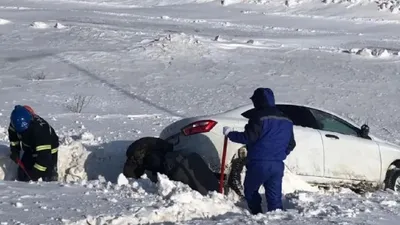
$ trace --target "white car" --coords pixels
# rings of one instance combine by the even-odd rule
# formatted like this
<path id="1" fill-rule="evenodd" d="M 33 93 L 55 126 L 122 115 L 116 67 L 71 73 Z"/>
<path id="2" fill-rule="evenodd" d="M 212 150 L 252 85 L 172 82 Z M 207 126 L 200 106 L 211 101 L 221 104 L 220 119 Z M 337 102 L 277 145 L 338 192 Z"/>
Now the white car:
<path id="1" fill-rule="evenodd" d="M 288 116 L 294 123 L 294 132 L 296 143 L 296 147 L 287 158 L 285 163 L 291 172 L 302 177 L 307 183 L 319 185 L 352 185 L 361 183 L 371 185 L 379 188 L 386 187 L 400 192 L 400 147 L 382 140 L 369 134 L 369 129 L 368 125 L 359 126 L 331 112 L 313 107 L 286 103 L 277 103 L 276 106 Z M 251 104 L 223 113 L 182 119 L 166 127 L 160 134 L 160 138 L 168 141 L 174 145 L 174 150 L 181 150 L 199 153 L 204 158 L 216 175 L 220 173 L 221 158 L 223 149 L 224 137 L 222 133 L 223 126 L 229 126 L 239 131 L 243 131 L 244 127 L 248 120 L 240 114 L 252 108 Z M 225 175 L 229 173 L 230 163 L 238 154 L 238 149 L 244 146 L 229 141 L 227 150 Z"/>

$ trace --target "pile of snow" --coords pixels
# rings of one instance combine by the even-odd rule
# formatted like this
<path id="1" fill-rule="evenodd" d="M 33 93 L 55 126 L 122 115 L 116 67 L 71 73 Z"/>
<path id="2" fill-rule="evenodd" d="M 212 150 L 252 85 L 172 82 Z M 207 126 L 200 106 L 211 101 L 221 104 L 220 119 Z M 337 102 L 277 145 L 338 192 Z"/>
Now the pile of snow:
<path id="1" fill-rule="evenodd" d="M 57 22 L 54 26 L 54 28 L 61 29 L 63 29 L 67 27 L 62 24 Z"/>
<path id="2" fill-rule="evenodd" d="M 314 193 L 298 191 L 284 196 L 284 204 L 287 211 L 279 211 L 250 216 L 248 210 L 245 205 L 219 193 L 211 192 L 206 196 L 201 195 L 182 183 L 169 180 L 166 176 L 158 174 L 158 183 L 153 183 L 144 175 L 141 179 L 129 181 L 120 174 L 121 183 L 117 184 L 101 181 L 83 185 L 98 193 L 109 193 L 107 200 L 115 203 L 122 197 L 132 201 L 132 204 L 138 206 L 128 212 L 118 213 L 108 213 L 92 216 L 87 214 L 85 219 L 69 223 L 70 225 L 87 224 L 140 224 L 169 223 L 200 224 L 263 224 L 275 221 L 284 221 L 288 223 L 301 220 L 301 224 L 310 224 L 317 219 L 327 221 L 334 221 L 338 224 L 347 224 L 349 218 L 358 217 L 357 221 L 361 224 L 371 219 L 371 212 L 397 212 L 400 208 L 400 196 L 394 192 L 383 192 L 369 193 L 365 196 L 358 195 L 347 189 L 342 189 L 337 192 L 322 192 Z M 262 207 L 266 209 L 265 200 Z"/>
<path id="3" fill-rule="evenodd" d="M 331 3 L 336 4 L 347 3 L 351 3 L 353 4 L 362 2 L 364 0 L 322 0 L 323 3 L 329 3 L 327 4 Z M 371 2 L 367 0 L 366 2 Z"/>
<path id="4" fill-rule="evenodd" d="M 173 33 L 165 36 L 162 36 L 153 40 L 144 40 L 140 42 L 143 43 L 148 43 L 151 45 L 161 46 L 170 45 L 181 44 L 190 46 L 193 45 L 197 45 L 201 42 L 192 35 L 188 35 L 184 33 Z"/>
<path id="5" fill-rule="evenodd" d="M 147 57 L 158 58 L 162 58 L 166 57 L 169 58 L 173 58 L 179 54 L 186 55 L 190 53 L 191 56 L 196 55 L 200 56 L 203 55 L 206 48 L 196 37 L 192 35 L 188 35 L 184 33 L 173 33 L 163 36 L 153 39 L 146 39 L 141 41 L 141 43 L 146 50 L 145 54 Z"/>
<path id="6" fill-rule="evenodd" d="M 0 17 L 0 25 L 4 25 L 10 23 L 11 21 L 5 19 L 1 19 Z"/>
<path id="7" fill-rule="evenodd" d="M 287 166 L 285 166 L 284 177 L 283 176 L 282 189 L 282 193 L 285 194 L 293 193 L 297 191 L 313 192 L 317 192 L 320 190 L 316 187 L 312 186 L 295 174 L 291 172 Z"/>
<path id="8" fill-rule="evenodd" d="M 380 215 L 399 215 L 400 204 L 400 197 L 398 193 L 392 192 L 381 192 L 371 193 L 361 196 L 344 189 L 339 192 L 321 192 L 317 193 L 297 192 L 285 196 L 285 212 L 279 211 L 251 216 L 245 206 L 240 206 L 239 202 L 233 200 L 226 196 L 211 191 L 207 196 L 203 196 L 181 183 L 169 180 L 165 175 L 157 174 L 158 183 L 154 183 L 144 175 L 140 180 L 128 180 L 123 175 L 119 175 L 119 182 L 114 184 L 101 179 L 91 181 L 73 182 L 68 184 L 62 183 L 47 183 L 35 182 L 31 183 L 19 182 L 1 182 L 0 190 L 2 210 L 8 213 L 1 215 L 0 224 L 56 224 L 60 223 L 74 225 L 101 224 L 202 224 L 282 224 L 313 224 L 317 220 L 329 223 L 342 224 L 375 224 L 376 220 L 381 220 Z"/>
<path id="9" fill-rule="evenodd" d="M 350 54 L 353 54 L 368 57 L 387 58 L 389 58 L 394 56 L 398 57 L 400 52 L 396 50 L 392 50 L 379 48 L 354 48 L 347 50 L 343 50 L 342 52 Z"/>
<path id="10" fill-rule="evenodd" d="M 52 27 L 58 29 L 63 29 L 67 27 L 62 24 L 57 22 L 58 23 L 56 23 L 52 26 L 44 22 L 36 21 L 37 22 L 33 22 L 30 26 L 35 29 L 46 29 Z"/>
<path id="11" fill-rule="evenodd" d="M 49 25 L 43 22 L 37 21 L 38 22 L 33 22 L 30 26 L 35 29 L 45 29 L 50 27 Z"/>
<path id="12" fill-rule="evenodd" d="M 10 154 L 9 145 L 5 143 L 0 143 L 0 180 L 11 180 L 15 178 L 17 174 L 17 166 L 9 157 Z"/>
<path id="13" fill-rule="evenodd" d="M 354 5 L 358 5 L 377 4 L 378 10 L 383 11 L 388 11 L 395 14 L 399 13 L 400 9 L 400 0 L 379 0 L 375 1 L 369 0 L 323 0 L 319 1 L 311 0 L 220 0 L 222 5 L 226 6 L 229 5 L 243 3 L 261 5 L 284 6 L 289 7 L 293 7 L 308 3 L 317 4 L 337 4 Z"/>
<path id="14" fill-rule="evenodd" d="M 118 174 L 122 171 L 122 168 L 125 161 L 125 154 L 126 148 L 129 143 L 124 143 L 123 145 L 117 146 L 113 144 L 103 143 L 101 138 L 97 138 L 92 134 L 88 132 L 84 132 L 74 139 L 71 137 L 65 137 L 59 151 L 58 167 L 59 175 L 59 181 L 67 181 L 65 182 L 73 181 L 92 180 L 101 177 L 108 181 L 116 182 Z"/>
<path id="15" fill-rule="evenodd" d="M 82 142 L 77 141 L 73 141 L 66 145 L 61 145 L 59 149 L 58 162 L 58 167 L 59 181 L 63 181 L 67 182 L 76 181 L 87 180 L 87 174 L 84 167 L 89 154 L 89 153 L 83 145 Z"/>
<path id="16" fill-rule="evenodd" d="M 391 13 L 395 13 L 395 14 L 399 13 L 400 7 L 400 1 L 398 0 L 377 0 L 376 3 L 377 3 L 380 10 L 385 11 L 390 11 Z"/>
<path id="17" fill-rule="evenodd" d="M 199 193 L 193 190 L 188 186 L 181 183 L 169 180 L 165 175 L 158 174 L 158 183 L 151 182 L 144 174 L 143 179 L 135 180 L 130 184 L 125 181 L 121 184 L 118 184 L 120 190 L 128 197 L 135 199 L 142 198 L 146 201 L 150 201 L 150 196 L 156 196 L 155 201 L 151 203 L 152 207 L 142 207 L 134 212 L 123 215 L 107 215 L 89 216 L 84 220 L 69 224 L 73 225 L 82 224 L 137 224 L 164 223 L 168 222 L 173 223 L 187 221 L 194 219 L 205 218 L 211 218 L 220 215 L 231 213 L 245 214 L 247 210 L 236 206 L 235 202 L 231 201 L 225 196 L 215 192 L 210 192 L 208 196 L 203 196 Z M 115 185 L 108 183 L 106 189 L 113 189 L 117 188 Z"/>
<path id="18" fill-rule="evenodd" d="M 241 3 L 251 4 L 264 5 L 284 6 L 291 7 L 302 4 L 310 2 L 314 0 L 221 0 L 221 4 L 224 5 L 229 5 Z M 336 0 L 330 0 L 333 2 Z M 321 1 L 317 2 L 320 3 L 320 2 Z M 350 1 L 352 0 L 348 0 Z"/>

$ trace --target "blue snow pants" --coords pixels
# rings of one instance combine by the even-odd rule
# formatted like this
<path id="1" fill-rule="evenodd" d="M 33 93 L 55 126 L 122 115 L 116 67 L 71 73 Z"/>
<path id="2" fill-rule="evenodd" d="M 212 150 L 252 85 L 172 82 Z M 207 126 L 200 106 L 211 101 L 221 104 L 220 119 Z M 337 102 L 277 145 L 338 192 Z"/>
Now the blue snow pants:
<path id="1" fill-rule="evenodd" d="M 249 208 L 252 214 L 262 213 L 262 209 L 261 204 L 262 201 L 261 196 L 258 191 L 262 184 L 264 186 L 267 203 L 268 211 L 273 211 L 277 209 L 283 209 L 282 202 L 282 181 L 284 173 L 284 163 L 281 161 L 265 161 L 263 162 L 250 162 L 246 167 L 247 169 L 244 184 L 244 194 Z"/>

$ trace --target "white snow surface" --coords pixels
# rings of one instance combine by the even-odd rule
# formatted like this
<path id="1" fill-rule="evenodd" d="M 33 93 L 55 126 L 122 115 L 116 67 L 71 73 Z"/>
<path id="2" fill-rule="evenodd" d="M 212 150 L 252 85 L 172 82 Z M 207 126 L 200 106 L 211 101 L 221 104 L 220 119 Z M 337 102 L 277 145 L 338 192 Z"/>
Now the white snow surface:
<path id="1" fill-rule="evenodd" d="M 302 103 L 328 109 L 362 124 L 368 122 L 372 133 L 385 140 L 400 144 L 399 95 L 399 32 L 398 1 L 381 0 L 377 1 L 261 0 L 230 1 L 188 0 L 0 0 L 0 141 L 0 192 L 0 224 L 262 224 L 306 225 L 311 224 L 398 224 L 400 217 L 400 198 L 397 192 L 383 191 L 358 195 L 348 190 L 330 191 L 317 190 L 286 170 L 284 180 L 284 202 L 286 211 L 250 216 L 244 204 L 234 196 L 212 193 L 204 197 L 182 184 L 170 181 L 160 174 L 156 185 L 145 177 L 136 181 L 126 179 L 121 173 L 126 147 L 141 136 L 157 136 L 164 126 L 182 117 L 218 113 L 249 103 L 249 97 L 254 89 L 260 86 L 273 88 L 278 101 Z M 29 104 L 55 127 L 62 141 L 59 153 L 59 166 L 60 180 L 56 183 L 15 183 L 16 167 L 9 157 L 7 130 L 10 112 L 15 104 Z M 82 109 L 77 104 L 78 100 L 86 103 Z"/>

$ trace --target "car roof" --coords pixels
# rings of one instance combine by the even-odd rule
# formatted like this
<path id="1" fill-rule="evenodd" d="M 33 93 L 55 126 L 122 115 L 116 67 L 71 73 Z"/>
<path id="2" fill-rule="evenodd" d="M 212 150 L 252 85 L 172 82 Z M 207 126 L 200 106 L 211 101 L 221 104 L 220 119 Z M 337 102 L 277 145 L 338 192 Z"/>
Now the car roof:
<path id="1" fill-rule="evenodd" d="M 339 115 L 329 110 L 327 110 L 323 108 L 317 107 L 310 105 L 297 103 L 289 102 L 277 102 L 274 104 L 279 105 L 289 105 L 301 107 L 305 107 L 322 111 L 328 113 L 337 117 L 341 119 L 358 128 L 361 126 L 349 118 Z M 241 115 L 241 113 L 242 113 L 252 108 L 253 108 L 253 104 L 246 104 L 225 112 L 219 113 L 219 115 L 223 114 L 224 115 L 230 115 L 228 114 L 235 115 Z"/>

